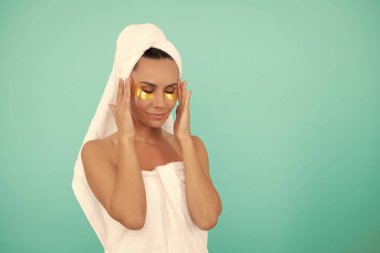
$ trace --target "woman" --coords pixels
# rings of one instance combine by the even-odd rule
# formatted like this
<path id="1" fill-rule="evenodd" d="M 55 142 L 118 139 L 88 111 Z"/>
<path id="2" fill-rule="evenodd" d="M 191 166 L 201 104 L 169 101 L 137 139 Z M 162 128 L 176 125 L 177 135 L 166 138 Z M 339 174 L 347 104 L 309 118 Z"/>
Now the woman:
<path id="1" fill-rule="evenodd" d="M 141 24 L 129 30 L 130 34 L 135 33 L 135 40 L 138 36 L 137 30 L 144 33 L 140 36 L 147 40 L 153 39 L 154 43 L 146 43 L 145 48 L 130 72 L 124 65 L 120 68 L 127 78 L 118 78 L 116 104 L 109 103 L 109 108 L 112 113 L 116 131 L 96 138 L 88 138 L 82 147 L 80 157 L 82 161 L 84 179 L 99 205 L 91 208 L 86 207 L 83 195 L 73 182 L 73 187 L 79 201 L 107 252 L 207 252 L 207 231 L 215 227 L 222 208 L 220 198 L 211 180 L 207 152 L 202 140 L 190 133 L 189 107 L 191 91 L 186 91 L 186 82 L 181 82 L 181 63 L 179 55 L 173 47 L 161 46 L 168 42 L 162 32 L 153 24 Z M 176 119 L 170 132 L 171 113 L 178 99 L 179 103 L 176 109 Z M 98 209 L 97 218 L 95 217 L 93 209 Z M 169 125 L 169 131 L 163 128 L 164 124 Z M 167 53 L 158 47 L 167 49 Z"/>

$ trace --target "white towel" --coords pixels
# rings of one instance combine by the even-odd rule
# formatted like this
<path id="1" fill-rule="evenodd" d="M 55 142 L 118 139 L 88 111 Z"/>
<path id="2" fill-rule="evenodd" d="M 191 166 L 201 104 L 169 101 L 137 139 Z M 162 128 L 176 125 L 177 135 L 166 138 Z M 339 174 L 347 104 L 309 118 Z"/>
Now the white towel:
<path id="1" fill-rule="evenodd" d="M 117 39 L 115 57 L 113 67 L 102 97 L 80 148 L 75 164 L 72 185 L 75 196 L 104 248 L 106 253 L 124 253 L 157 252 L 176 253 L 180 252 L 207 253 L 207 231 L 200 230 L 192 221 L 188 212 L 184 186 L 184 173 L 183 162 L 173 162 L 156 167 L 153 171 L 142 171 L 147 200 L 147 215 L 144 227 L 139 230 L 129 230 L 111 217 L 92 192 L 85 177 L 81 155 L 81 150 L 85 142 L 94 139 L 103 138 L 117 131 L 117 127 L 108 103 L 116 104 L 117 86 L 119 77 L 125 79 L 129 76 L 134 66 L 145 51 L 151 47 L 159 48 L 169 54 L 178 65 L 180 79 L 182 71 L 182 64 L 180 56 L 173 44 L 167 40 L 163 32 L 154 24 L 130 24 L 122 30 Z M 173 134 L 173 119 L 171 113 L 161 128 Z"/>

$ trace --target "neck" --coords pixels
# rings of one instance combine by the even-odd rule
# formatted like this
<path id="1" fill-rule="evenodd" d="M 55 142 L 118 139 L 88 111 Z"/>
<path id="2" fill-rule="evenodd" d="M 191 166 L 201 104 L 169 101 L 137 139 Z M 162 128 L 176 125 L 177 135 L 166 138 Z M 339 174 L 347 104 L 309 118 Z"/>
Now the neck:
<path id="1" fill-rule="evenodd" d="M 154 144 L 158 142 L 162 141 L 163 137 L 163 132 L 161 128 L 156 128 L 145 126 L 141 127 L 135 127 L 135 134 L 134 141 L 136 142 L 140 142 L 150 144 Z"/>

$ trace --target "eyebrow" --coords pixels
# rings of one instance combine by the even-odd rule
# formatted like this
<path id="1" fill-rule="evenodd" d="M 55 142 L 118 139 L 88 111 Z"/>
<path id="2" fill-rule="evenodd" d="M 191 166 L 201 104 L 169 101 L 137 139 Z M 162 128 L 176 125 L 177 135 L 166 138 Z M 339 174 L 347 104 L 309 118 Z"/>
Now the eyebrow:
<path id="1" fill-rule="evenodd" d="M 146 81 L 141 81 L 140 83 L 146 84 L 152 86 L 157 87 L 157 85 Z M 164 86 L 166 87 L 168 87 L 172 86 L 177 85 L 177 83 L 173 83 L 168 85 Z"/>

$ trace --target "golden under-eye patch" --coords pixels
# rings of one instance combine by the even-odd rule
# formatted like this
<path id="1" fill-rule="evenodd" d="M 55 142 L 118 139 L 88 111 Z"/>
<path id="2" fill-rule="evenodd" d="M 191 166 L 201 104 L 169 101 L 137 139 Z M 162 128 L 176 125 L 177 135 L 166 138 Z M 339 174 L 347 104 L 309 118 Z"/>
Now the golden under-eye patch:
<path id="1" fill-rule="evenodd" d="M 177 97 L 177 91 L 176 89 L 171 93 L 165 92 L 165 95 L 168 100 L 176 101 Z"/>
<path id="2" fill-rule="evenodd" d="M 140 85 L 138 84 L 136 85 L 135 94 L 136 96 L 141 99 L 148 100 L 152 99 L 154 98 L 154 94 L 153 92 L 151 93 L 146 92 L 143 90 L 142 89 Z"/>
<path id="3" fill-rule="evenodd" d="M 136 85 L 135 94 L 138 98 L 146 100 L 150 100 L 154 98 L 155 93 L 153 91 L 151 92 L 144 91 L 140 85 L 138 84 Z M 177 98 L 177 90 L 175 89 L 173 89 L 173 92 L 164 92 L 165 96 L 168 100 L 173 100 L 174 102 Z"/>

